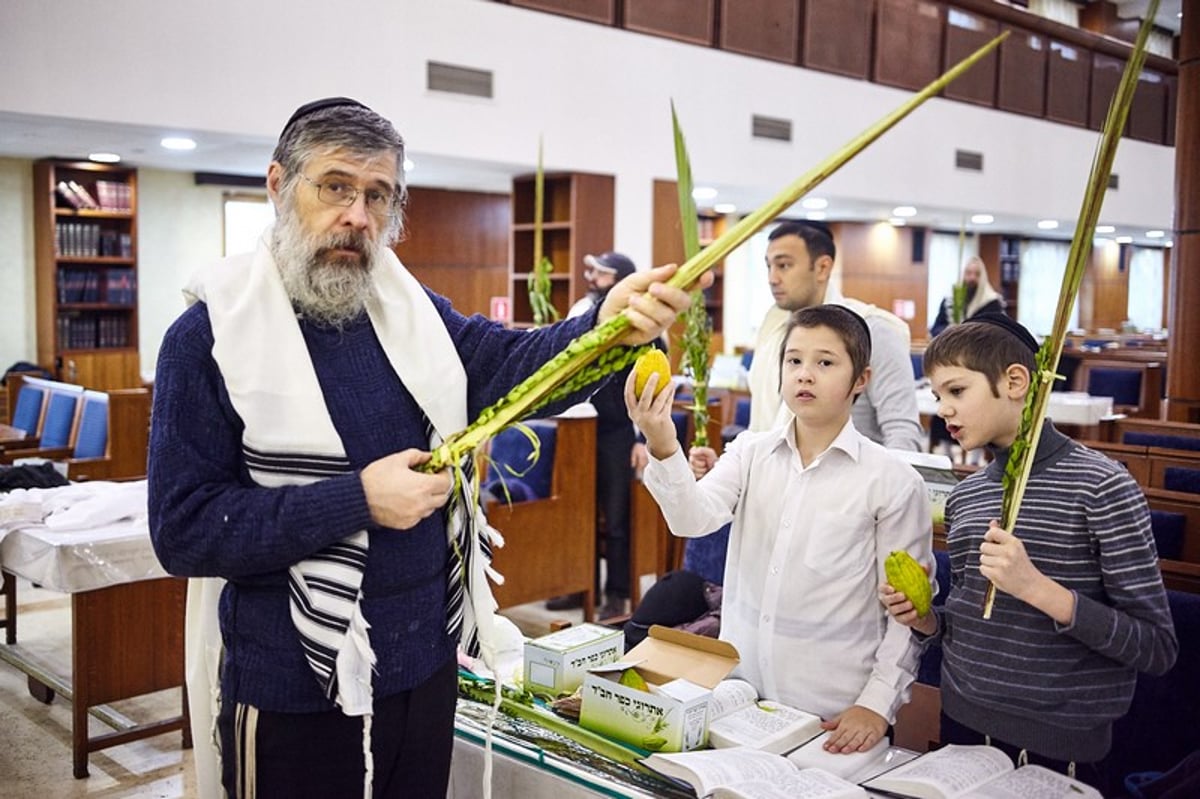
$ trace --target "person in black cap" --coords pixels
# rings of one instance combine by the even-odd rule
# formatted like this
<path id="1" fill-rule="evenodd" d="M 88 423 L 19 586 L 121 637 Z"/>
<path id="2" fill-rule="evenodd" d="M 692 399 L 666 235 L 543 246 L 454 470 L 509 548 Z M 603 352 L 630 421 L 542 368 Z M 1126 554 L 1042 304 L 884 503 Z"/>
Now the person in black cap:
<path id="1" fill-rule="evenodd" d="M 596 409 L 596 493 L 597 537 L 604 542 L 605 581 L 602 587 L 597 574 L 596 583 L 597 596 L 602 596 L 596 616 L 603 621 L 626 613 L 630 590 L 630 516 L 631 486 L 636 462 L 644 463 L 644 445 L 638 443 L 634 427 L 624 407 L 623 391 L 624 373 L 612 377 L 597 389 L 588 400 Z M 599 255 L 586 254 L 583 259 L 589 292 L 568 311 L 568 319 L 582 314 L 601 304 L 613 286 L 637 271 L 630 257 L 618 252 L 610 251 Z M 545 605 L 550 611 L 582 607 L 582 594 L 553 597 Z"/>
<path id="2" fill-rule="evenodd" d="M 278 215 L 254 253 L 227 259 L 199 273 L 187 289 L 192 304 L 165 334 L 158 361 L 149 469 L 150 535 L 160 561 L 172 575 L 225 578 L 219 601 L 220 643 L 198 639 L 189 627 L 188 653 L 224 646 L 218 687 L 222 780 L 229 796 L 318 797 L 446 797 L 452 746 L 458 647 L 491 659 L 493 603 L 486 579 L 488 528 L 477 507 L 452 490 L 451 474 L 421 472 L 430 451 L 592 326 L 623 312 L 633 323 L 624 345 L 654 340 L 690 302 L 688 292 L 665 285 L 673 266 L 639 273 L 614 286 L 590 313 L 534 331 L 509 330 L 478 315 L 466 318 L 414 279 L 389 248 L 402 231 L 404 144 L 391 123 L 354 99 L 336 97 L 305 104 L 286 123 L 267 171 L 267 188 Z M 209 686 L 191 681 L 192 707 L 210 707 Z M 203 723 L 194 735 L 198 747 L 211 738 Z"/>
<path id="3" fill-rule="evenodd" d="M 1139 671 L 1157 675 L 1166 672 L 1176 660 L 1178 646 L 1156 556 L 1149 514 L 1141 489 L 1121 464 L 1062 435 L 1048 418 L 1043 424 L 1019 514 L 1012 533 L 1000 528 L 1006 466 L 1020 431 L 1026 396 L 1037 376 L 1037 341 L 1022 325 L 1003 314 L 988 313 L 950 327 L 929 342 L 923 363 L 949 432 L 964 449 L 989 448 L 994 461 L 955 485 L 946 503 L 945 526 L 951 566 L 950 591 L 943 608 L 919 618 L 905 595 L 884 584 L 879 596 L 891 614 L 924 641 L 933 636 L 943 645 L 941 743 L 990 744 L 1007 752 L 1018 764 L 1037 763 L 1107 790 L 1099 763 L 1111 745 L 1113 722 L 1127 711 Z M 982 607 L 989 581 L 998 588 L 990 618 L 983 618 Z"/>

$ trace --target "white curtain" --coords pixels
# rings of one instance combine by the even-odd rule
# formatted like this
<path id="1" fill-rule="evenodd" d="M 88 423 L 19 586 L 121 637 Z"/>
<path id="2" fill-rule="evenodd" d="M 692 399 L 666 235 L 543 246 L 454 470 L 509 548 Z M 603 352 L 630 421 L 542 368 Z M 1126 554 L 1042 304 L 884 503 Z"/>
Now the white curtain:
<path id="1" fill-rule="evenodd" d="M 1133 247 L 1129 263 L 1128 320 L 1139 330 L 1159 330 L 1165 326 L 1163 302 L 1163 250 L 1154 248 Z"/>
<path id="2" fill-rule="evenodd" d="M 1017 320 L 1036 336 L 1043 337 L 1051 332 L 1069 251 L 1069 243 L 1065 242 L 1033 240 L 1021 243 Z M 1078 328 L 1078 301 L 1073 306 L 1068 329 Z"/>
<path id="3" fill-rule="evenodd" d="M 962 267 L 968 258 L 978 254 L 978 243 L 975 236 L 966 237 L 960 250 L 959 236 L 955 234 L 934 232 L 930 238 L 927 259 L 927 328 L 932 326 L 936 318 L 943 299 L 951 293 L 953 286 L 960 278 Z"/>
<path id="4" fill-rule="evenodd" d="M 1030 0 L 1028 7 L 1029 11 L 1040 16 L 1074 27 L 1079 27 L 1079 5 L 1073 0 Z"/>

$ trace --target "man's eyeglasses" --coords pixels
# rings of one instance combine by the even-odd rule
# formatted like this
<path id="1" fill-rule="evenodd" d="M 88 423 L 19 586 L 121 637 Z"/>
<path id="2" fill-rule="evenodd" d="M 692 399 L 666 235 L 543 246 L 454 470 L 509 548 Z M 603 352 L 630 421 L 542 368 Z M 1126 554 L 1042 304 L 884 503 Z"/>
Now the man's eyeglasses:
<path id="1" fill-rule="evenodd" d="M 364 198 L 365 208 L 370 214 L 383 218 L 389 218 L 395 215 L 395 193 L 385 191 L 375 188 L 359 189 L 344 181 L 333 179 L 322 182 L 313 180 L 302 174 L 299 176 L 316 188 L 318 199 L 326 204 L 342 207 L 352 206 L 361 193 Z"/>

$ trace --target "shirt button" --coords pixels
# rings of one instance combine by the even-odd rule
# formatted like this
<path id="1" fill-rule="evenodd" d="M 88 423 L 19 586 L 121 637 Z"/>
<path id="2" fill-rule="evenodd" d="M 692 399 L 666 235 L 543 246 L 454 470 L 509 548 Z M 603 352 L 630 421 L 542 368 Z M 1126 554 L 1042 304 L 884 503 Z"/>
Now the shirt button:
<path id="1" fill-rule="evenodd" d="M 779 572 L 779 568 L 777 567 L 772 567 L 770 571 L 771 575 L 777 575 Z"/>
<path id="2" fill-rule="evenodd" d="M 769 623 L 770 621 L 770 616 L 765 614 L 764 614 L 762 618 L 763 622 L 765 623 Z"/>
<path id="3" fill-rule="evenodd" d="M 785 519 L 783 522 L 783 526 L 786 527 L 790 527 L 790 519 Z"/>

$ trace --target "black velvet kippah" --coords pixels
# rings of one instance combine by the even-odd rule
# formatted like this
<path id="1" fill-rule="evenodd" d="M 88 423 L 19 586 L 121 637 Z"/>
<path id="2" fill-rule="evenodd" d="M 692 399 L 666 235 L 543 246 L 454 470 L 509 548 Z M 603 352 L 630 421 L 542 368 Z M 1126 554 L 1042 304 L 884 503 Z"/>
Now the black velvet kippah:
<path id="1" fill-rule="evenodd" d="M 366 105 L 356 100 L 345 97 L 330 97 L 309 102 L 299 107 L 290 117 L 280 134 L 280 139 L 284 138 L 288 131 L 298 120 L 324 109 L 344 106 L 357 107 L 370 110 Z"/>
<path id="2" fill-rule="evenodd" d="M 1036 354 L 1041 346 L 1026 328 L 1010 317 L 1002 313 L 996 312 L 986 312 L 971 317 L 967 321 L 972 323 L 977 322 L 987 324 L 1001 328 L 1017 338 L 1029 349 Z"/>
<path id="3" fill-rule="evenodd" d="M 866 335 L 868 343 L 872 344 L 872 339 L 869 327 L 866 321 L 860 314 L 845 306 L 832 303 L 826 303 L 824 307 L 836 309 L 844 312 L 855 320 L 861 327 Z"/>

